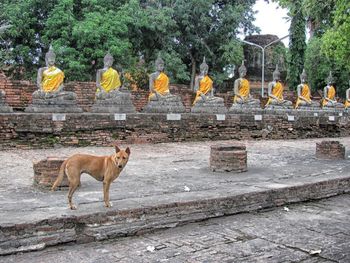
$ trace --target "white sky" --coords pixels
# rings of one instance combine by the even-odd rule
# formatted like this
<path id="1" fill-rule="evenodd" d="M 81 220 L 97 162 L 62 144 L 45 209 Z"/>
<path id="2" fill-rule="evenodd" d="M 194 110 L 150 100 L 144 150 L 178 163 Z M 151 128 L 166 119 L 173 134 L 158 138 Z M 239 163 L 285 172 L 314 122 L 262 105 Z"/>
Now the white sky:
<path id="1" fill-rule="evenodd" d="M 281 38 L 289 34 L 289 30 L 290 22 L 285 19 L 287 16 L 287 10 L 282 8 L 276 3 L 267 3 L 263 0 L 257 0 L 253 8 L 254 10 L 259 12 L 255 15 L 256 19 L 254 22 L 254 25 L 259 27 L 261 30 L 260 34 L 272 34 L 276 35 Z M 289 43 L 288 37 L 282 41 L 288 48 L 288 41 Z"/>

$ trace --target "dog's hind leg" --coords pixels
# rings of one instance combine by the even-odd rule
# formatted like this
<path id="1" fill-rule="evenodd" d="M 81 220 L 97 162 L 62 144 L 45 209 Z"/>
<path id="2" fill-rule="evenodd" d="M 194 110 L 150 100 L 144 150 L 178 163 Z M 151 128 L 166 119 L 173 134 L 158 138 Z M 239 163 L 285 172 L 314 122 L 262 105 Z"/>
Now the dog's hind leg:
<path id="1" fill-rule="evenodd" d="M 75 182 L 73 183 L 70 182 L 69 186 L 68 199 L 70 209 L 75 210 L 76 208 L 77 207 L 73 204 L 72 199 L 74 193 L 77 188 L 78 188 L 79 185 L 80 184 Z"/>
<path id="2" fill-rule="evenodd" d="M 69 182 L 68 201 L 70 209 L 75 210 L 76 208 L 77 207 L 73 204 L 72 199 L 73 195 L 76 190 L 80 185 L 80 173 L 79 171 L 75 171 L 71 169 L 66 169 L 66 172 Z"/>

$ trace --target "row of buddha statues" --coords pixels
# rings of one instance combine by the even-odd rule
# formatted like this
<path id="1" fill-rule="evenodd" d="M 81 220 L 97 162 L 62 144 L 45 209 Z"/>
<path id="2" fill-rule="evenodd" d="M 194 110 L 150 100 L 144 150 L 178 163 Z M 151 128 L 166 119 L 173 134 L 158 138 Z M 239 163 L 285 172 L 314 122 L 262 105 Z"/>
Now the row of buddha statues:
<path id="1" fill-rule="evenodd" d="M 55 54 L 51 46 L 45 57 L 46 66 L 39 69 L 37 76 L 37 89 L 32 96 L 32 104 L 26 108 L 26 112 L 82 112 L 77 103 L 76 93 L 63 90 L 64 72 L 55 66 Z M 346 100 L 345 104 L 337 102 L 333 78 L 331 72 L 327 80 L 327 85 L 324 89 L 322 101 L 318 102 L 312 100 L 311 91 L 307 83 L 307 76 L 304 69 L 300 77 L 301 82 L 297 87 L 297 99 L 294 105 L 283 97 L 284 87 L 281 80 L 277 64 L 273 75 L 273 80 L 268 85 L 268 98 L 263 108 L 268 109 L 307 109 L 319 109 L 323 108 L 336 109 L 348 108 L 350 104 L 350 88 L 346 92 Z M 96 98 L 91 112 L 130 113 L 135 112 L 130 93 L 122 85 L 118 71 L 112 68 L 114 60 L 109 52 L 104 58 L 104 67 L 96 72 Z M 142 111 L 152 113 L 185 113 L 185 108 L 179 95 L 171 94 L 169 88 L 169 79 L 164 70 L 164 62 L 159 56 L 155 62 L 156 71 L 149 76 L 149 92 L 148 103 Z M 213 80 L 208 75 L 209 68 L 204 58 L 200 68 L 200 73 L 195 79 L 194 89 L 196 93 L 191 110 L 194 113 L 227 113 L 223 98 L 214 96 Z M 234 81 L 233 98 L 233 104 L 229 112 L 240 111 L 246 109 L 256 109 L 261 108 L 261 101 L 251 95 L 249 82 L 246 78 L 247 70 L 242 60 L 242 65 L 238 68 L 239 78 Z M 5 107 L 4 99 L 5 93 L 0 91 L 0 103 Z"/>

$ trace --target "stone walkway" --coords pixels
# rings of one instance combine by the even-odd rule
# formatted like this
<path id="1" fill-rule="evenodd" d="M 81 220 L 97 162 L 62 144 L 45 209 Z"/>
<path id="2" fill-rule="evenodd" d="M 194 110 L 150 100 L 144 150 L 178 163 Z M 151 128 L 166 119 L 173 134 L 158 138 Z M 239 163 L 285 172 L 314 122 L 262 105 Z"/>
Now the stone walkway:
<path id="1" fill-rule="evenodd" d="M 62 262 L 79 263 L 120 262 L 124 263 L 161 262 L 177 263 L 182 262 L 194 263 L 213 262 L 228 262 L 243 263 L 263 262 L 270 263 L 279 262 L 328 263 L 332 262 L 345 263 L 350 262 L 350 195 L 343 195 L 316 202 L 306 203 L 278 208 L 268 212 L 246 213 L 195 223 L 173 229 L 132 237 L 109 241 L 79 245 L 71 244 L 52 248 L 42 251 L 8 256 L 1 259 L 3 263 L 57 263 Z"/>
<path id="2" fill-rule="evenodd" d="M 210 146 L 219 142 L 176 143 L 149 145 L 131 145 L 131 157 L 125 170 L 117 181 L 112 184 L 110 193 L 113 207 L 107 210 L 102 204 L 102 184 L 86 175 L 82 177 L 82 184 L 73 197 L 78 207 L 76 211 L 69 210 L 67 205 L 66 190 L 53 192 L 37 189 L 32 186 L 33 178 L 32 161 L 52 156 L 68 156 L 74 153 L 87 153 L 101 155 L 110 154 L 114 149 L 105 147 L 63 148 L 40 150 L 22 150 L 0 151 L 2 167 L 0 174 L 0 227 L 9 231 L 0 236 L 0 252 L 11 253 L 10 247 L 28 246 L 32 244 L 42 244 L 42 240 L 36 241 L 31 238 L 23 244 L 13 238 L 18 237 L 16 226 L 25 229 L 44 224 L 43 222 L 62 220 L 69 223 L 72 219 L 76 225 L 68 229 L 75 234 L 70 234 L 57 243 L 76 241 L 77 224 L 82 224 L 81 220 L 91 217 L 85 224 L 91 226 L 94 217 L 98 218 L 107 215 L 113 218 L 115 224 L 116 217 L 124 216 L 125 222 L 133 222 L 138 219 L 137 224 L 147 223 L 147 229 L 166 227 L 166 223 L 176 225 L 177 217 L 179 222 L 194 221 L 217 216 L 279 205 L 286 203 L 321 198 L 349 191 L 350 175 L 349 170 L 350 164 L 348 160 L 332 161 L 322 161 L 315 158 L 316 143 L 322 140 L 274 141 L 245 141 L 248 152 L 248 172 L 237 174 L 212 172 L 208 169 Z M 126 235 L 138 232 L 134 224 L 130 229 L 108 235 L 100 230 L 95 234 L 90 234 L 95 238 L 105 239 L 117 235 Z M 350 138 L 339 139 L 349 150 Z M 159 221 L 167 216 L 173 216 L 163 225 Z M 180 217 L 192 213 L 192 217 L 182 221 Z M 89 242 L 85 235 L 80 242 Z M 36 236 L 42 230 L 36 230 L 32 237 Z M 152 214 L 160 213 L 164 213 L 152 218 Z M 43 245 L 54 245 L 53 241 Z"/>

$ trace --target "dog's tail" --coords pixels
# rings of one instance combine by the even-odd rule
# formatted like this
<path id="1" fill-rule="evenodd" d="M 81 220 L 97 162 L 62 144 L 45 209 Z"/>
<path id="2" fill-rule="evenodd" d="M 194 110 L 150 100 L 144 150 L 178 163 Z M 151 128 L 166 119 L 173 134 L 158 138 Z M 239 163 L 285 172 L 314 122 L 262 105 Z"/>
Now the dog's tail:
<path id="1" fill-rule="evenodd" d="M 66 171 L 66 166 L 68 159 L 64 161 L 61 166 L 59 172 L 59 174 L 51 189 L 51 191 L 54 191 L 61 183 L 63 179 L 66 174 L 65 169 Z"/>

